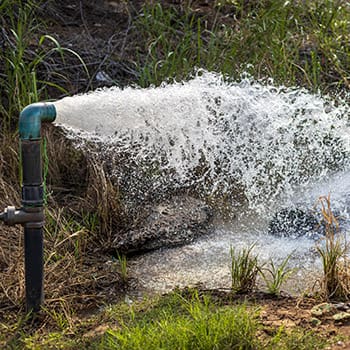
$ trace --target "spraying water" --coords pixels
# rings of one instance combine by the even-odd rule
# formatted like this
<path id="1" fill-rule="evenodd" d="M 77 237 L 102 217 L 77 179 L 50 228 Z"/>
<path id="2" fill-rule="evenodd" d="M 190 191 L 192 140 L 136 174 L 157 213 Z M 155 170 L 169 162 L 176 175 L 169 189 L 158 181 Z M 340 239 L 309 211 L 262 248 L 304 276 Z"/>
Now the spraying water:
<path id="1" fill-rule="evenodd" d="M 135 268 L 141 275 L 152 265 L 156 269 L 144 284 L 156 289 L 163 289 L 193 282 L 208 282 L 215 274 L 221 282 L 214 279 L 214 285 L 222 282 L 227 274 L 229 245 L 239 246 L 254 241 L 263 258 L 275 257 L 281 258 L 295 250 L 295 262 L 304 267 L 314 260 L 310 252 L 314 243 L 306 238 L 292 241 L 287 238 L 273 238 L 267 234 L 266 223 L 273 213 L 281 207 L 299 205 L 311 206 L 318 196 L 332 192 L 338 210 L 347 215 L 347 203 L 349 168 L 349 143 L 348 106 L 310 93 L 305 90 L 280 87 L 260 83 L 248 78 L 236 83 L 225 82 L 219 74 L 203 72 L 192 80 L 184 83 L 165 84 L 160 87 L 144 89 L 134 87 L 102 89 L 88 94 L 66 98 L 55 103 L 58 117 L 57 122 L 68 130 L 68 134 L 82 143 L 86 142 L 98 144 L 100 152 L 108 156 L 112 165 L 110 176 L 115 178 L 120 186 L 128 191 L 130 204 L 160 196 L 167 196 L 179 189 L 191 189 L 204 199 L 217 199 L 217 210 L 221 211 L 219 199 L 225 198 L 233 209 L 238 203 L 239 218 L 235 221 L 220 223 L 213 234 L 189 246 L 175 250 L 153 253 L 135 260 Z M 162 281 L 155 285 L 151 280 Z"/>

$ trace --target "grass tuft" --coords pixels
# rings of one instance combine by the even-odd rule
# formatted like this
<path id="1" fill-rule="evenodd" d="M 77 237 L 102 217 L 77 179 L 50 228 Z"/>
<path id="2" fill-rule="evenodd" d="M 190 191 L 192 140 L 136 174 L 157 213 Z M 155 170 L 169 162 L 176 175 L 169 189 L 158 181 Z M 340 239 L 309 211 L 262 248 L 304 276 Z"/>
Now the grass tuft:
<path id="1" fill-rule="evenodd" d="M 337 219 L 332 211 L 331 206 L 330 195 L 319 197 L 318 204 L 321 204 L 322 222 L 325 228 L 325 239 L 317 247 L 317 251 L 321 258 L 323 269 L 323 275 L 320 282 L 321 286 L 321 291 L 325 299 L 349 299 L 350 295 L 350 268 L 347 255 L 349 248 L 344 236 L 339 231 L 339 224 Z"/>
<path id="2" fill-rule="evenodd" d="M 242 249 L 243 250 L 237 253 L 233 247 L 230 248 L 231 260 L 231 276 L 232 280 L 231 287 L 233 292 L 238 293 L 248 293 L 253 291 L 256 286 L 256 281 L 258 273 L 260 269 L 258 262 L 258 256 L 251 254 L 255 244 L 254 244 L 249 247 Z"/>
<path id="3" fill-rule="evenodd" d="M 292 255 L 288 255 L 279 265 L 275 265 L 272 259 L 270 260 L 269 267 L 263 268 L 259 271 L 265 282 L 267 287 L 268 293 L 276 296 L 280 294 L 282 285 L 291 275 L 295 270 L 295 269 L 287 267 L 288 262 L 291 256 Z M 269 275 L 269 278 L 266 273 L 267 271 Z"/>
<path id="4" fill-rule="evenodd" d="M 208 297 L 200 299 L 196 293 L 189 300 L 177 295 L 175 302 L 178 305 L 177 314 L 169 308 L 162 308 L 162 312 L 155 319 L 144 322 L 147 320 L 135 320 L 124 324 L 120 330 L 108 330 L 103 338 L 99 348 L 104 349 L 136 350 L 159 349 L 255 349 L 257 342 L 255 335 L 258 329 L 257 314 L 257 310 L 248 310 L 246 305 L 242 305 L 233 307 L 226 307 L 216 310 Z"/>

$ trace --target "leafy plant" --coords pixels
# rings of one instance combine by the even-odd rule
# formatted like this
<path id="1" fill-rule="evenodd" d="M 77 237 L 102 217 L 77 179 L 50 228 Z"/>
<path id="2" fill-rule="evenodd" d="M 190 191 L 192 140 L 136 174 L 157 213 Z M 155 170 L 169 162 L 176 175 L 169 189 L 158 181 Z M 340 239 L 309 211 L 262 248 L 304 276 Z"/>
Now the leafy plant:
<path id="1" fill-rule="evenodd" d="M 265 282 L 267 287 L 268 293 L 275 295 L 279 295 L 281 286 L 291 275 L 296 269 L 291 268 L 287 268 L 287 264 L 291 256 L 292 255 L 288 255 L 279 265 L 275 265 L 275 264 L 271 258 L 270 263 L 268 268 L 263 268 L 259 271 Z M 265 270 L 270 276 L 268 277 L 265 272 Z"/>
<path id="2" fill-rule="evenodd" d="M 258 262 L 258 258 L 256 255 L 252 255 L 252 251 L 255 245 L 255 243 L 249 247 L 244 249 L 236 254 L 235 250 L 232 246 L 230 249 L 231 261 L 231 274 L 232 282 L 231 287 L 233 292 L 238 293 L 244 293 L 251 292 L 255 288 L 256 284 L 256 280 L 258 273 L 260 269 Z"/>

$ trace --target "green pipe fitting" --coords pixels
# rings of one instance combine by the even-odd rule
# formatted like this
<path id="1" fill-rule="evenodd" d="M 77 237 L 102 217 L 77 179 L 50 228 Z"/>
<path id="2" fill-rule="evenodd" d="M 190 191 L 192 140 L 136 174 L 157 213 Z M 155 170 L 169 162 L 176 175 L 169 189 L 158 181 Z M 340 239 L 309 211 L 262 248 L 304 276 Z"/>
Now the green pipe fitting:
<path id="1" fill-rule="evenodd" d="M 41 136 L 41 122 L 53 122 L 56 117 L 56 109 L 53 103 L 45 103 L 41 102 L 29 105 L 23 109 L 20 114 L 19 123 L 19 134 L 21 140 L 40 140 Z"/>

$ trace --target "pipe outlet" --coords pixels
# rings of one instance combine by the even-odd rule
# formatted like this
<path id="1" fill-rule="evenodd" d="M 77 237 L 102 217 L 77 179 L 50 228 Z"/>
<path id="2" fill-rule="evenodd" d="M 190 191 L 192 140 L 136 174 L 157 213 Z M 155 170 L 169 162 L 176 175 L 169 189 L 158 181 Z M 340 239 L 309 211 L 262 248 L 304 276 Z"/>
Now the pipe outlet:
<path id="1" fill-rule="evenodd" d="M 56 109 L 53 103 L 45 103 L 41 102 L 29 105 L 23 109 L 20 114 L 19 123 L 19 134 L 21 140 L 40 140 L 41 134 L 41 122 L 53 122 L 56 117 Z"/>

